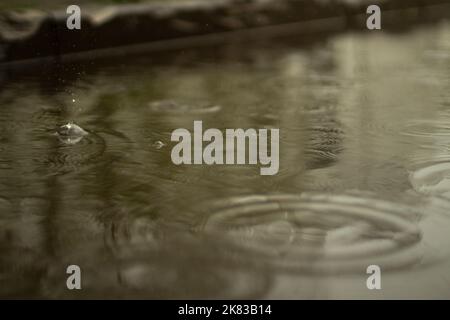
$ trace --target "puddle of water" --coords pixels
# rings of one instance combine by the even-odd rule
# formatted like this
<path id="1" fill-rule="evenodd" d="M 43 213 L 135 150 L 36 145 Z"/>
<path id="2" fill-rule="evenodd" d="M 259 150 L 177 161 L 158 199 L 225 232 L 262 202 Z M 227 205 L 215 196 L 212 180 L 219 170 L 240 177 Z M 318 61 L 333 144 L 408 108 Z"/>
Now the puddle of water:
<path id="1" fill-rule="evenodd" d="M 140 56 L 129 60 L 95 61 L 77 65 L 44 65 L 44 73 L 12 72 L 1 78 L 0 104 L 0 297 L 72 297 L 73 292 L 65 290 L 65 266 L 78 263 L 83 271 L 86 298 L 152 297 L 156 298 L 450 298 L 449 254 L 450 202 L 450 115 L 447 110 L 450 102 L 449 25 L 444 23 L 399 34 L 378 33 L 374 35 L 348 33 L 301 47 L 295 38 L 240 44 Z M 174 166 L 170 160 L 171 132 L 178 128 L 191 128 L 194 120 L 201 120 L 207 128 L 280 128 L 280 170 L 276 176 L 260 176 L 257 166 Z M 72 121 L 89 133 L 74 143 L 64 143 L 55 134 L 60 126 Z M 382 292 L 366 289 L 366 266 L 373 263 L 382 266 Z"/>

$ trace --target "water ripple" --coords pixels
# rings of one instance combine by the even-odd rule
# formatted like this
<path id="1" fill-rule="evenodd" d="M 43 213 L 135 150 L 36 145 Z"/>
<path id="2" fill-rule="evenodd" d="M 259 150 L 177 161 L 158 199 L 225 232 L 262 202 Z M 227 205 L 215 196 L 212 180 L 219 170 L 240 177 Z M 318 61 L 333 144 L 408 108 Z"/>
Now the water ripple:
<path id="1" fill-rule="evenodd" d="M 106 148 L 106 142 L 102 137 L 94 133 L 89 133 L 89 134 L 79 139 L 75 136 L 76 143 L 74 140 L 66 141 L 71 138 L 64 138 L 63 140 L 58 136 L 59 145 L 51 152 L 47 156 L 44 160 L 38 161 L 49 170 L 51 174 L 62 174 L 81 169 L 87 166 L 96 164 L 105 152 Z"/>
<path id="2" fill-rule="evenodd" d="M 410 121 L 405 127 L 403 134 L 408 135 L 422 137 L 426 137 L 434 139 L 438 137 L 450 137 L 450 125 L 448 120 L 417 120 L 415 121 Z"/>
<path id="3" fill-rule="evenodd" d="M 185 104 L 170 100 L 159 100 L 161 101 L 156 101 L 149 103 L 149 108 L 152 112 L 172 114 L 204 114 L 215 113 L 219 112 L 222 108 L 218 105 L 212 105 L 207 103 L 197 104 L 198 105 L 190 104 Z"/>
<path id="4" fill-rule="evenodd" d="M 436 162 L 438 163 L 433 163 L 411 172 L 409 177 L 411 184 L 416 191 L 423 194 L 430 195 L 438 195 L 450 198 L 450 162 Z"/>
<path id="5" fill-rule="evenodd" d="M 421 233 L 415 221 L 418 213 L 411 207 L 378 199 L 347 194 L 336 195 L 316 193 L 307 193 L 300 195 L 259 195 L 233 198 L 215 202 L 212 206 L 211 212 L 199 229 L 209 234 L 221 235 L 233 240 L 237 246 L 249 250 L 248 257 L 252 257 L 281 268 L 296 272 L 328 273 L 364 270 L 370 264 L 380 265 L 384 270 L 405 267 L 420 261 L 421 255 L 418 246 L 421 240 Z"/>

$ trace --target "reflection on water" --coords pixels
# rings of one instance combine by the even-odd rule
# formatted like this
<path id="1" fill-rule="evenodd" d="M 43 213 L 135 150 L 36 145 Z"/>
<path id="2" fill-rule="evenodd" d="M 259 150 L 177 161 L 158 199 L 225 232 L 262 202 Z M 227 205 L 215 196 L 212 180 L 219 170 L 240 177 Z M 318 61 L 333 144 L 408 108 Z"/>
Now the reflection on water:
<path id="1" fill-rule="evenodd" d="M 440 24 L 400 34 L 376 33 L 368 35 L 349 33 L 304 46 L 294 38 L 275 40 L 133 57 L 130 61 L 98 61 L 77 65 L 47 65 L 36 73 L 26 71 L 9 73 L 0 94 L 0 297 L 54 297 L 239 298 L 450 298 L 449 232 L 450 224 L 450 115 L 447 110 L 450 104 L 450 25 Z M 280 170 L 276 176 L 260 176 L 256 166 L 174 166 L 170 160 L 171 132 L 177 128 L 192 128 L 193 120 L 201 120 L 207 128 L 280 128 Z M 77 293 L 65 289 L 66 267 L 72 263 L 82 267 L 83 290 Z M 372 263 L 382 266 L 382 291 L 374 292 L 366 288 L 366 267 Z M 61 139 L 61 125 L 74 122 L 88 134 L 72 136 Z"/>

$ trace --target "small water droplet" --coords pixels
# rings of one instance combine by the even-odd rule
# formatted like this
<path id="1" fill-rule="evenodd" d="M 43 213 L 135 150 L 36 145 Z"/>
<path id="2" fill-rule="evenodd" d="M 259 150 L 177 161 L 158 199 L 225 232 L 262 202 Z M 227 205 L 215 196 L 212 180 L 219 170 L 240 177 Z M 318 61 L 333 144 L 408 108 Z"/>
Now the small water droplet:
<path id="1" fill-rule="evenodd" d="M 85 136 L 89 133 L 79 126 L 71 122 L 70 122 L 66 124 L 61 126 L 57 129 L 57 134 L 60 140 L 65 143 L 68 144 L 75 144 L 79 142 Z"/>
<path id="2" fill-rule="evenodd" d="M 160 149 L 164 147 L 166 145 L 161 141 L 156 141 L 153 145 L 156 149 Z"/>

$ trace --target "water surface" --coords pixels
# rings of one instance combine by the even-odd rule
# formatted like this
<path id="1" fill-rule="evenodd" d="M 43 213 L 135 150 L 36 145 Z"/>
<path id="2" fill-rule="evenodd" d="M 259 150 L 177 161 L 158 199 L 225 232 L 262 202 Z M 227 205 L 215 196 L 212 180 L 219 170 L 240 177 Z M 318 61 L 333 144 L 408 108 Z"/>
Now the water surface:
<path id="1" fill-rule="evenodd" d="M 442 23 L 398 33 L 347 33 L 306 44 L 294 37 L 149 54 L 111 60 L 95 60 L 70 64 L 51 63 L 0 72 L 0 297 L 87 298 L 450 298 L 450 24 Z M 175 166 L 170 160 L 172 130 L 193 127 L 193 120 L 202 120 L 204 128 L 280 128 L 280 170 L 276 176 L 259 176 L 259 166 Z M 83 290 L 76 292 L 65 289 L 66 267 L 75 263 L 82 268 Z M 366 267 L 372 263 L 382 267 L 382 291 L 366 289 Z M 59 138 L 59 127 L 72 121 L 88 132 L 77 141 Z"/>

